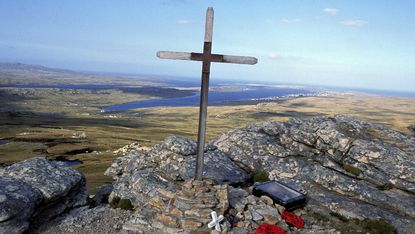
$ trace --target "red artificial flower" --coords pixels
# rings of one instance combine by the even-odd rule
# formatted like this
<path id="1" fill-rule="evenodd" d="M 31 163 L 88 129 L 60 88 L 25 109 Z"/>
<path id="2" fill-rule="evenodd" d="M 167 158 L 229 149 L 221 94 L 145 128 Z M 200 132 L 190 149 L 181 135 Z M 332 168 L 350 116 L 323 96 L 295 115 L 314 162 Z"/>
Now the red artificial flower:
<path id="1" fill-rule="evenodd" d="M 256 233 L 257 234 L 286 234 L 286 231 L 281 228 L 278 226 L 270 224 L 262 224 L 257 228 Z"/>
<path id="2" fill-rule="evenodd" d="M 281 215 L 282 219 L 288 224 L 293 226 L 299 229 L 303 228 L 304 226 L 304 220 L 299 216 L 291 212 L 285 211 L 283 211 Z"/>

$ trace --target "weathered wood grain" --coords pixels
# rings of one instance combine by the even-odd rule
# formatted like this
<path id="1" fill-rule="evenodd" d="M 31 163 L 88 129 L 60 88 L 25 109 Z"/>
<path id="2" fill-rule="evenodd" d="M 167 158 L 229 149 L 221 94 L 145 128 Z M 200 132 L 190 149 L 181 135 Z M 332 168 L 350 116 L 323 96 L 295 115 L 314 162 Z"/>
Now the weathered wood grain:
<path id="1" fill-rule="evenodd" d="M 227 55 L 223 55 L 223 63 L 229 63 L 242 64 L 246 64 L 253 65 L 257 63 L 258 62 L 257 58 L 248 56 L 237 56 Z"/>
<path id="2" fill-rule="evenodd" d="M 162 59 L 166 59 L 185 60 L 191 60 L 191 53 L 183 52 L 165 51 L 158 51 L 156 56 Z"/>
<path id="3" fill-rule="evenodd" d="M 248 56 L 238 56 L 228 55 L 212 54 L 211 57 L 211 62 L 229 63 L 240 64 L 248 64 L 253 65 L 257 63 L 257 58 Z M 164 51 L 160 51 L 158 52 L 157 53 L 157 57 L 164 59 L 184 60 L 203 61 L 203 54 L 201 53 L 190 53 L 184 52 Z"/>
<path id="4" fill-rule="evenodd" d="M 213 26 L 213 22 L 214 12 L 212 7 L 209 7 L 207 10 L 206 16 L 205 33 L 204 42 L 212 42 Z"/>

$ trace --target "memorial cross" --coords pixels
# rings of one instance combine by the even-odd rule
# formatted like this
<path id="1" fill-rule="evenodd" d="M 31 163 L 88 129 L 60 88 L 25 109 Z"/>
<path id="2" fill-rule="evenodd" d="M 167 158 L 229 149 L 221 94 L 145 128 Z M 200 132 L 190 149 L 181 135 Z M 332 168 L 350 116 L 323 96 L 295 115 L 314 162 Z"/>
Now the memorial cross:
<path id="1" fill-rule="evenodd" d="M 192 60 L 197 61 L 202 61 L 201 91 L 200 98 L 199 120 L 198 133 L 197 155 L 195 175 L 196 180 L 202 180 L 204 159 L 203 156 L 204 152 L 205 136 L 206 126 L 207 108 L 209 84 L 210 66 L 211 62 L 231 63 L 240 64 L 248 64 L 253 65 L 257 63 L 257 59 L 253 57 L 213 54 L 211 53 L 212 45 L 213 19 L 214 12 L 212 7 L 208 7 L 206 15 L 205 32 L 203 53 L 195 53 L 164 51 L 157 52 L 157 57 L 164 59 Z"/>
<path id="2" fill-rule="evenodd" d="M 211 228 L 215 227 L 216 231 L 221 232 L 221 227 L 220 223 L 224 220 L 224 216 L 222 215 L 221 215 L 218 217 L 216 212 L 214 211 L 211 212 L 212 221 L 209 224 L 208 222 L 208 227 Z"/>

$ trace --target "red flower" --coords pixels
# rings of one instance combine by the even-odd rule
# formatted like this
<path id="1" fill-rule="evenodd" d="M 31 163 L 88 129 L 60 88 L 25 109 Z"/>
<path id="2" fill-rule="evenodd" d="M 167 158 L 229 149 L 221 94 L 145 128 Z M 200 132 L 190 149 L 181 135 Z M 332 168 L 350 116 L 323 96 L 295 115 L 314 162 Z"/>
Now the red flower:
<path id="1" fill-rule="evenodd" d="M 286 234 L 286 231 L 279 227 L 275 225 L 267 224 L 261 224 L 258 228 L 257 227 L 256 234 Z"/>
<path id="2" fill-rule="evenodd" d="M 299 216 L 291 212 L 285 211 L 283 211 L 281 215 L 282 219 L 288 224 L 293 226 L 299 229 L 303 228 L 304 226 L 304 220 Z"/>

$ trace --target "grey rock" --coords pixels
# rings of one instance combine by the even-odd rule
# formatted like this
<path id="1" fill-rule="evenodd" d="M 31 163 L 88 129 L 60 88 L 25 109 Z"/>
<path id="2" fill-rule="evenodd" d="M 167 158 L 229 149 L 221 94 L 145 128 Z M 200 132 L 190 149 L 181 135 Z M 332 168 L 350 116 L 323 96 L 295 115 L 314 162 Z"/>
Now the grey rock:
<path id="1" fill-rule="evenodd" d="M 96 193 L 93 198 L 95 205 L 98 205 L 104 202 L 108 202 L 109 201 L 104 201 L 105 199 L 103 198 L 107 197 L 107 199 L 110 193 L 111 193 L 113 189 L 113 185 L 111 184 L 107 184 L 109 185 L 104 185 L 100 187 Z"/>
<path id="2" fill-rule="evenodd" d="M 408 129 L 413 133 L 411 134 L 415 136 L 415 124 L 412 124 L 408 126 Z"/>
<path id="3" fill-rule="evenodd" d="M 245 210 L 247 211 L 244 211 L 244 215 L 245 221 L 249 221 L 253 219 L 253 217 L 250 211 L 249 210 Z"/>
<path id="4" fill-rule="evenodd" d="M 166 139 L 166 140 L 162 142 L 154 148 L 161 149 L 165 149 L 173 152 L 174 153 L 179 154 L 185 156 L 196 154 L 196 150 L 197 146 L 195 142 L 191 139 L 186 137 L 178 136 L 171 136 Z"/>
<path id="5" fill-rule="evenodd" d="M 215 183 L 222 183 L 227 182 L 234 183 L 243 182 L 248 179 L 248 174 L 233 162 L 227 155 L 220 151 L 216 150 L 212 151 L 207 151 L 204 155 L 204 166 L 203 177 L 207 178 L 211 178 L 217 182 Z M 195 174 L 196 161 L 196 157 L 194 154 L 190 159 L 190 157 L 184 162 L 183 166 L 179 168 L 179 172 L 180 178 L 184 179 L 188 179 L 193 178 Z M 170 173 L 173 174 L 174 170 Z"/>
<path id="6" fill-rule="evenodd" d="M 257 212 L 257 211 L 253 209 L 249 209 L 250 214 L 251 212 L 252 220 L 255 221 L 259 221 L 263 219 L 263 216 Z"/>
<path id="7" fill-rule="evenodd" d="M 243 212 L 245 208 L 245 207 L 248 203 L 248 199 L 246 198 L 248 195 L 248 193 L 243 189 L 238 188 L 234 188 L 230 186 L 228 192 L 229 205 L 233 208 L 234 208 L 239 212 Z"/>
<path id="8" fill-rule="evenodd" d="M 265 204 L 269 205 L 273 205 L 274 203 L 274 201 L 269 197 L 264 195 L 260 197 L 260 200 L 264 202 Z"/>
<path id="9" fill-rule="evenodd" d="M 171 181 L 180 181 L 193 178 L 196 158 L 196 143 L 189 138 L 175 136 L 171 136 L 164 141 L 156 145 L 148 151 L 139 153 L 135 152 L 116 159 L 105 174 L 111 176 L 115 179 L 114 188 L 111 194 L 110 199 L 117 197 L 130 199 L 135 206 L 139 206 L 145 204 L 152 196 L 158 197 L 157 192 L 160 189 L 171 191 L 176 191 L 175 184 Z M 205 163 L 203 174 L 205 178 L 212 178 L 218 183 L 230 182 L 233 183 L 243 182 L 248 178 L 248 174 L 234 163 L 226 154 L 213 148 L 205 153 L 204 159 Z"/>
<path id="10" fill-rule="evenodd" d="M 85 178 L 78 172 L 70 167 L 66 167 L 55 161 L 50 161 L 44 158 L 33 158 L 31 159 L 16 163 L 6 168 L 0 172 L 0 175 L 5 175 L 20 179 L 29 184 L 40 191 L 47 202 L 65 196 L 70 190 Z"/>
<path id="11" fill-rule="evenodd" d="M 413 139 L 403 134 L 374 123 L 360 120 L 345 116 L 338 115 L 334 117 L 317 117 L 306 121 L 297 119 L 292 119 L 286 122 L 267 122 L 247 127 L 243 129 L 232 130 L 220 136 L 211 142 L 219 150 L 227 153 L 234 162 L 248 170 L 264 170 L 269 172 L 271 178 L 284 182 L 290 186 L 307 194 L 310 199 L 338 214 L 349 219 L 375 219 L 382 218 L 393 224 L 399 232 L 406 233 L 415 228 L 415 162 L 413 158 L 415 154 L 415 143 Z M 386 184 L 390 184 L 393 189 L 385 190 L 379 189 Z"/>
<path id="12" fill-rule="evenodd" d="M 332 117 L 316 117 L 308 120 L 292 119 L 286 122 L 266 122 L 232 130 L 212 140 L 205 148 L 205 165 L 203 175 L 214 179 L 215 183 L 235 183 L 247 181 L 249 172 L 257 170 L 267 171 L 271 179 L 276 179 L 306 194 L 309 199 L 305 211 L 301 213 L 306 222 L 306 228 L 295 233 L 338 233 L 340 227 L 347 225 L 343 220 L 383 219 L 396 227 L 399 233 L 411 233 L 415 228 L 415 162 L 413 158 L 415 154 L 415 139 L 378 124 L 340 115 Z M 114 177 L 114 189 L 111 195 L 130 199 L 144 217 L 153 217 L 144 213 L 158 212 L 149 210 L 146 203 L 162 201 L 167 205 L 171 198 L 161 197 L 158 191 L 162 190 L 164 194 L 175 193 L 182 181 L 193 177 L 195 164 L 196 143 L 189 138 L 172 136 L 145 152 L 134 152 L 116 160 L 106 173 Z M 270 199 L 254 197 L 250 188 L 244 189 L 228 186 L 229 220 L 239 222 L 237 226 L 251 232 L 261 223 L 275 223 L 289 230 L 278 214 L 278 207 Z M 140 226 L 147 227 L 145 221 L 126 225 L 124 230 L 137 230 Z M 171 203 L 184 209 L 190 202 L 180 202 L 179 198 Z M 319 217 L 327 217 L 328 222 L 319 220 Z M 154 226 L 158 222 L 151 222 Z"/>
<path id="13" fill-rule="evenodd" d="M 73 209 L 64 215 L 58 217 L 41 227 L 38 231 L 38 233 L 51 234 L 65 234 L 69 232 L 78 234 L 89 233 L 94 233 L 98 234 L 105 233 L 119 233 L 125 223 L 133 216 L 133 212 L 131 211 L 119 209 L 112 209 L 107 206 L 98 206 L 90 209 L 85 206 Z M 152 233 L 143 228 L 140 229 L 147 233 Z"/>
<path id="14" fill-rule="evenodd" d="M 119 179 L 124 174 L 131 176 L 138 170 L 144 170 L 147 168 L 151 168 L 155 169 L 161 173 L 168 179 L 179 181 L 195 177 L 194 172 L 196 157 L 196 144 L 192 139 L 184 137 L 170 136 L 164 141 L 156 145 L 147 152 L 127 154 L 126 156 L 118 158 L 114 161 L 110 168 L 108 168 L 105 174 L 111 176 L 115 179 Z M 203 175 L 207 178 L 212 178 L 219 183 L 227 182 L 236 183 L 245 181 L 248 177 L 247 173 L 236 164 L 224 153 L 213 148 L 205 153 L 204 159 L 205 163 Z"/>
<path id="15" fill-rule="evenodd" d="M 2 188 L 0 192 L 0 233 L 21 233 L 29 228 L 29 222 L 28 220 L 34 212 L 35 207 L 40 204 L 42 200 L 42 196 L 40 192 L 21 180 L 10 177 L 2 176 L 4 177 L 0 177 L 0 188 Z"/>
<path id="16" fill-rule="evenodd" d="M 173 136 L 168 138 L 163 142 L 155 146 L 148 152 L 149 160 L 155 164 L 157 164 L 157 167 L 163 171 L 174 180 L 186 180 L 194 177 L 196 160 L 196 144 L 191 138 Z M 204 167 L 203 176 L 206 178 L 211 178 L 220 183 L 227 182 L 236 183 L 245 181 L 249 176 L 239 167 L 224 153 L 213 148 L 210 150 L 206 151 L 204 155 Z"/>
<path id="17" fill-rule="evenodd" d="M 129 174 L 133 173 L 134 170 L 138 170 L 141 169 L 140 165 L 146 160 L 144 154 L 133 151 L 133 153 L 128 153 L 125 156 L 116 158 L 110 167 L 105 171 L 105 175 L 113 177 L 114 179 L 119 178 L 122 174 L 126 173 Z"/>
<path id="18" fill-rule="evenodd" d="M 87 195 L 85 185 L 85 180 L 82 174 L 71 168 L 65 166 L 58 162 L 48 160 L 44 158 L 33 158 L 12 165 L 0 170 L 0 187 L 5 189 L 0 190 L 0 233 L 21 233 L 28 230 L 35 230 L 40 225 L 70 208 L 84 204 Z"/>
<path id="19" fill-rule="evenodd" d="M 228 233 L 231 234 L 245 234 L 249 232 L 244 228 L 240 228 L 236 227 L 238 228 L 234 228 Z"/>
<path id="20" fill-rule="evenodd" d="M 262 205 L 255 207 L 255 211 L 261 215 L 262 216 L 263 216 L 266 223 L 270 223 L 274 224 L 280 221 L 281 221 L 280 214 L 279 216 L 278 211 L 276 208 L 269 205 Z"/>
<path id="21" fill-rule="evenodd" d="M 157 198 L 158 194 L 157 193 L 158 189 L 170 190 L 174 191 L 175 189 L 169 182 L 166 178 L 164 178 L 160 172 L 150 168 L 136 171 L 130 176 L 128 175 L 124 175 L 117 180 L 113 185 L 113 190 L 110 196 L 110 202 L 113 198 L 117 197 L 125 199 L 130 199 L 132 203 L 135 207 L 141 206 L 147 203 L 150 198 Z"/>

